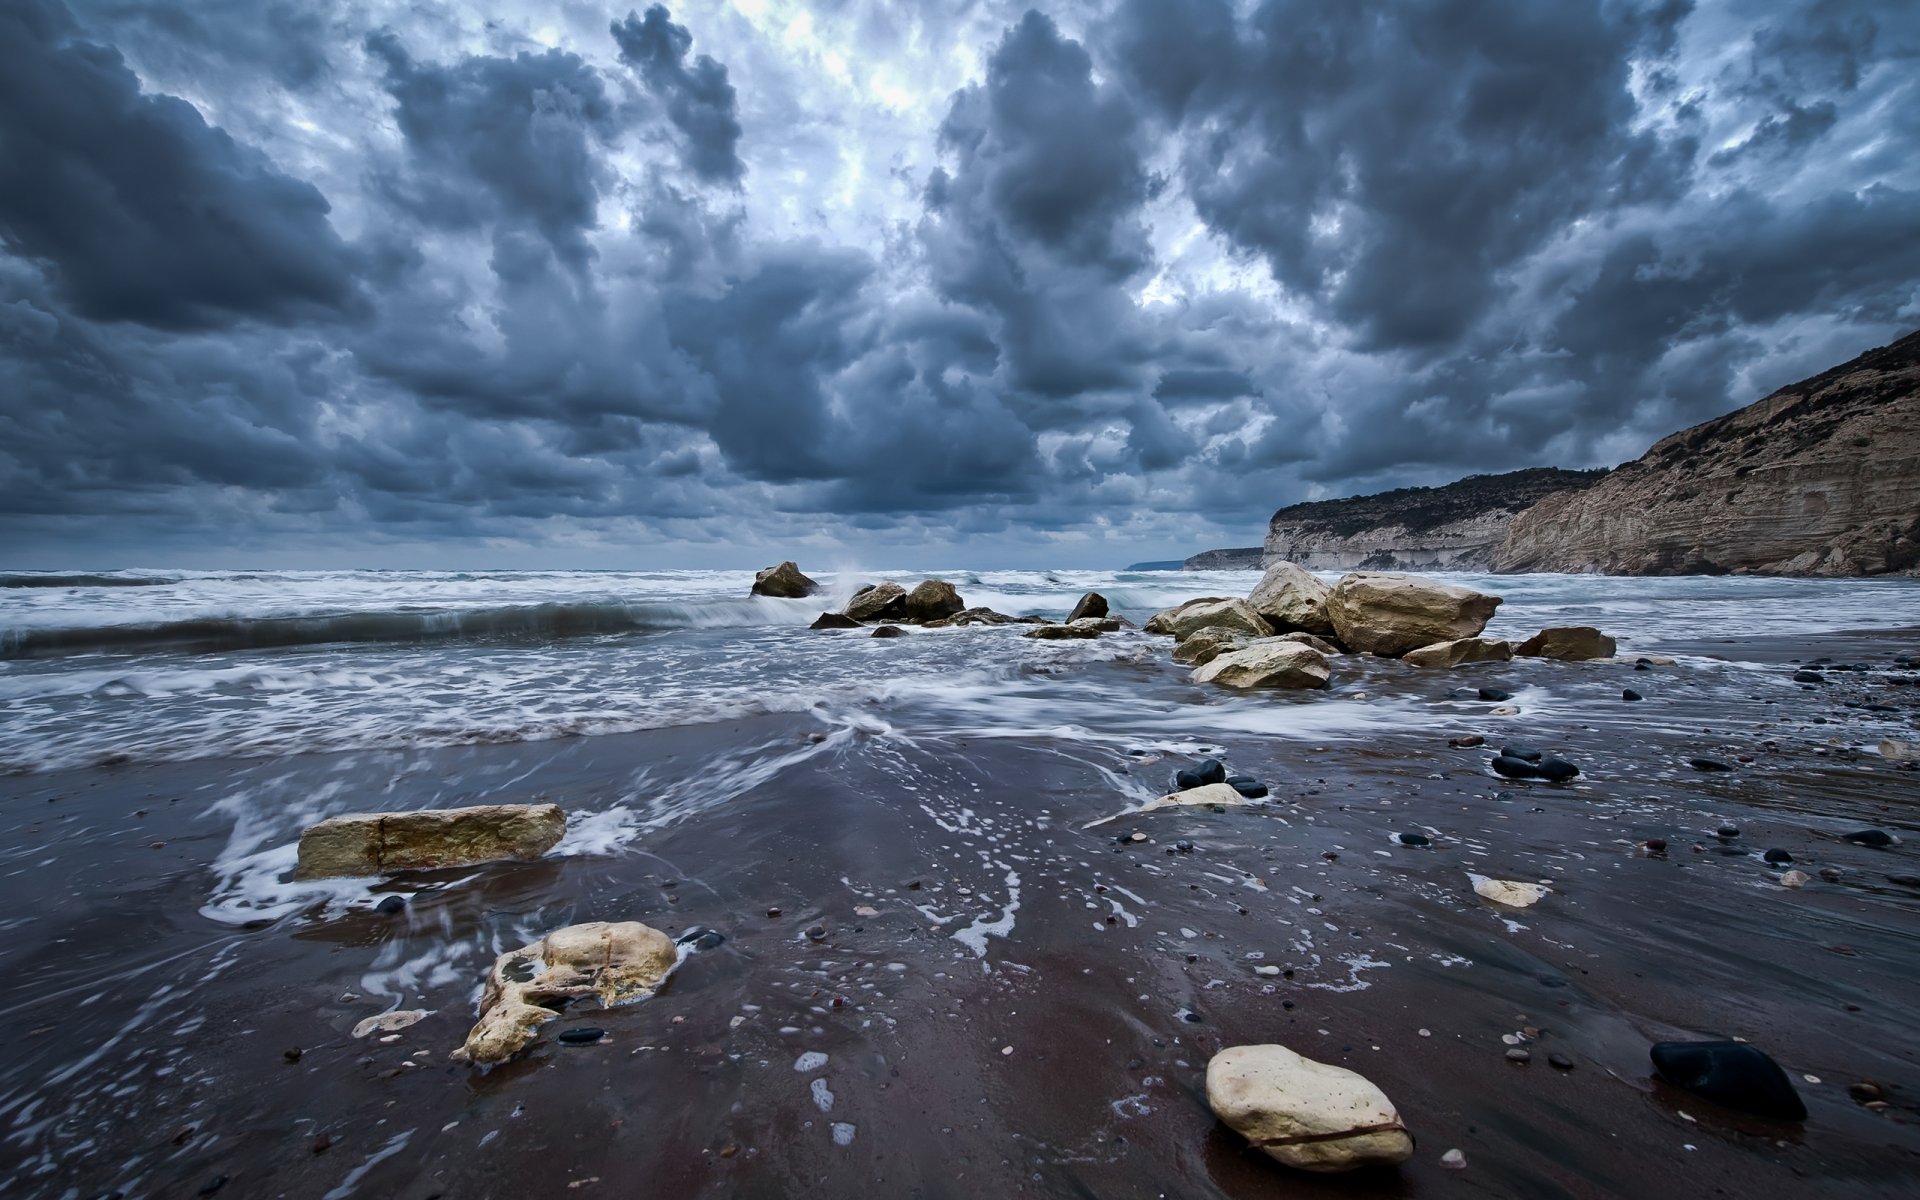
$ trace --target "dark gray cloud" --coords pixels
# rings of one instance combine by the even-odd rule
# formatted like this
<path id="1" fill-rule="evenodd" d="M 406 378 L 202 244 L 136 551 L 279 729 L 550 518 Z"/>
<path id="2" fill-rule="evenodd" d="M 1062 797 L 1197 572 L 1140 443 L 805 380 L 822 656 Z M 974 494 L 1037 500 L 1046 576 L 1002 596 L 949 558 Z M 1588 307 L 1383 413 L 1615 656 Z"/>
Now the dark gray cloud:
<path id="1" fill-rule="evenodd" d="M 0 10 L 0 548 L 12 557 L 283 546 L 354 561 L 488 558 L 626 562 L 637 545 L 693 563 L 742 562 L 821 536 L 931 559 L 1113 562 L 1247 540 L 1281 503 L 1535 464 L 1599 465 L 1920 324 L 1920 27 L 1899 0 L 1413 0 L 1384 8 L 1324 0 L 1084 0 L 1040 13 L 1000 0 L 910 9 L 871 0 L 822 0 L 799 12 L 693 4 L 636 11 L 434 0 L 303 6 L 283 0 L 21 0 Z"/>
<path id="2" fill-rule="evenodd" d="M 739 184 L 744 168 L 736 151 L 742 130 L 736 115 L 735 93 L 725 66 L 704 54 L 688 61 L 693 36 L 685 26 L 673 23 L 666 7 L 653 5 L 642 18 L 632 11 L 610 26 L 622 60 L 636 70 L 650 92 L 665 105 L 670 121 L 683 137 L 683 158 L 688 169 L 706 181 Z"/>
<path id="3" fill-rule="evenodd" d="M 354 306 L 351 257 L 328 221 L 329 203 L 315 187 L 281 173 L 265 156 L 206 123 L 192 106 L 172 96 L 147 94 L 114 49 L 85 39 L 62 6 L 40 0 L 20 0 L 0 12 L 0 240 L 12 252 L 50 265 L 78 314 L 187 330 L 249 320 L 283 322 L 329 318 Z"/>

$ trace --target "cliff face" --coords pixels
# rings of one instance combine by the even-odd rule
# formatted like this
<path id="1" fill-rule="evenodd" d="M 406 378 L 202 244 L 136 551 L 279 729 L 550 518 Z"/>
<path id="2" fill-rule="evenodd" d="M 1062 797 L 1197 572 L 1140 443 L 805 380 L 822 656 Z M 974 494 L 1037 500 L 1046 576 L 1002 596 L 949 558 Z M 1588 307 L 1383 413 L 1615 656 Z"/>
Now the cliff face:
<path id="1" fill-rule="evenodd" d="M 1184 570 L 1192 571 L 1215 570 L 1261 570 L 1263 565 L 1263 549 L 1259 547 L 1216 549 L 1205 551 L 1187 558 L 1182 565 Z"/>
<path id="2" fill-rule="evenodd" d="M 1504 474 L 1472 476 L 1441 487 L 1399 489 L 1369 496 L 1298 504 L 1280 510 L 1273 516 L 1264 548 L 1266 562 L 1291 561 L 1313 570 L 1486 570 L 1515 516 L 1550 495 L 1587 489 L 1606 473 L 1533 468 Z"/>
<path id="3" fill-rule="evenodd" d="M 1787 387 L 1739 411 L 1670 436 L 1589 489 L 1547 497 L 1512 521 L 1492 560 L 1494 570 L 1649 574 L 1756 573 L 1806 575 L 1877 574 L 1920 569 L 1920 335 L 1919 331 L 1818 376 Z"/>

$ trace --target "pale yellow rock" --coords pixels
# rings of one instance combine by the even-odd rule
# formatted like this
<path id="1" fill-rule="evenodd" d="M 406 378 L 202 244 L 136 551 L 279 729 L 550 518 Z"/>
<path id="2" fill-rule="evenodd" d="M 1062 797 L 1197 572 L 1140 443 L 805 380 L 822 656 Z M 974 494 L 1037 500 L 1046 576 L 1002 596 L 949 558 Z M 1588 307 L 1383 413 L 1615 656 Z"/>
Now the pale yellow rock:
<path id="1" fill-rule="evenodd" d="M 1902 761 L 1912 761 L 1920 757 L 1920 745 L 1902 742 L 1891 738 L 1883 738 L 1877 748 L 1882 756 L 1891 760 Z"/>
<path id="2" fill-rule="evenodd" d="M 1163 795 L 1143 805 L 1138 811 L 1143 812 L 1178 806 L 1246 805 L 1250 801 L 1227 783 L 1216 783 Z"/>
<path id="3" fill-rule="evenodd" d="M 409 869 L 428 869 L 471 865 L 490 861 L 537 859 L 553 848 L 565 834 L 565 813 L 555 804 L 491 805 L 464 808 L 347 815 L 328 818 L 302 832 L 294 877 L 304 879 L 374 875 Z"/>
<path id="4" fill-rule="evenodd" d="M 1550 889 L 1538 884 L 1518 881 L 1499 880 L 1469 872 L 1468 876 L 1476 894 L 1492 902 L 1510 907 L 1521 908 L 1530 907 L 1550 893 Z"/>
<path id="5" fill-rule="evenodd" d="M 1298 689 L 1327 687 L 1332 674 L 1326 657 L 1308 646 L 1280 639 L 1268 639 L 1218 655 L 1194 671 L 1189 678 L 1196 683 L 1212 683 L 1239 689 L 1268 687 Z"/>
<path id="6" fill-rule="evenodd" d="M 363 1038 L 375 1032 L 384 1033 L 396 1032 L 414 1025 L 429 1014 L 429 1010 L 397 1010 L 366 1018 L 356 1024 L 351 1034 L 355 1039 Z"/>
<path id="7" fill-rule="evenodd" d="M 591 922 L 558 929 L 540 941 L 499 956 L 491 967 L 483 995 L 480 1017 L 463 1046 L 451 1053 L 453 1060 L 484 1066 L 506 1061 L 529 1045 L 539 1028 L 559 1014 L 544 1002 L 593 996 L 606 1008 L 652 996 L 678 963 L 677 948 L 663 932 L 638 922 Z"/>
<path id="8" fill-rule="evenodd" d="M 1413 575 L 1356 571 L 1341 578 L 1328 594 L 1328 613 L 1338 639 L 1353 652 L 1397 657 L 1421 646 L 1479 636 L 1501 601 L 1499 597 Z"/>
<path id="9" fill-rule="evenodd" d="M 1438 643 L 1413 650 L 1402 656 L 1402 661 L 1414 666 L 1428 668 L 1461 666 L 1470 663 L 1508 661 L 1513 657 L 1513 649 L 1507 641 L 1474 637 Z"/>
<path id="10" fill-rule="evenodd" d="M 1334 632 L 1327 610 L 1327 598 L 1331 588 L 1305 568 L 1290 562 L 1278 562 L 1271 565 L 1247 597 L 1247 604 L 1279 630 L 1296 630 L 1328 636 Z"/>
<path id="11" fill-rule="evenodd" d="M 1166 628 L 1178 642 L 1203 629 L 1217 627 L 1243 632 L 1250 637 L 1261 638 L 1272 636 L 1275 632 L 1269 623 L 1244 601 L 1236 599 L 1189 603 L 1172 612 L 1166 622 Z"/>
<path id="12" fill-rule="evenodd" d="M 1340 647 L 1312 633 L 1298 630 L 1279 635 L 1279 640 L 1291 641 L 1308 646 L 1325 655 L 1336 656 L 1345 653 Z"/>
<path id="13" fill-rule="evenodd" d="M 1181 603 L 1155 613 L 1143 626 L 1144 632 L 1160 634 L 1173 634 L 1173 621 L 1187 609 L 1196 605 L 1220 603 L 1231 598 L 1225 597 L 1199 597 Z"/>
<path id="14" fill-rule="evenodd" d="M 1222 1122 L 1248 1139 L 1250 1144 L 1285 1165 L 1307 1171 L 1327 1173 L 1405 1162 L 1413 1153 L 1413 1142 L 1392 1103 L 1375 1084 L 1353 1071 L 1308 1059 L 1279 1044 L 1235 1046 L 1214 1054 L 1205 1071 L 1208 1106 Z"/>
<path id="15" fill-rule="evenodd" d="M 1180 640 L 1173 651 L 1174 661 L 1198 666 L 1203 665 L 1222 653 L 1243 647 L 1250 640 L 1244 631 L 1217 626 L 1212 626 L 1197 631 Z"/>
<path id="16" fill-rule="evenodd" d="M 1796 869 L 1785 872 L 1779 880 L 1781 886 L 1791 889 L 1798 889 L 1810 881 L 1812 877 L 1805 872 Z"/>
<path id="17" fill-rule="evenodd" d="M 1552 627 L 1543 630 L 1512 648 L 1513 655 L 1527 657 L 1543 657 L 1567 661 L 1606 659 L 1614 656 L 1617 649 L 1615 639 L 1592 627 L 1575 626 L 1571 627 Z"/>

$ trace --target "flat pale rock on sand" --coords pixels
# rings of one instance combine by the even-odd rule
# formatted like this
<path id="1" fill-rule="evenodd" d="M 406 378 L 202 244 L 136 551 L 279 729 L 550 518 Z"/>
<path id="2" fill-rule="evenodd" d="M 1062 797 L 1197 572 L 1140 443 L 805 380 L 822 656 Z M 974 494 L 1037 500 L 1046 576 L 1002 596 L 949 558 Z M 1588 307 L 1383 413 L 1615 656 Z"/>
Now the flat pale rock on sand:
<path id="1" fill-rule="evenodd" d="M 566 817 L 557 804 L 495 805 L 388 813 L 349 814 L 328 818 L 306 829 L 300 839 L 295 877 L 300 880 L 378 875 L 400 870 L 464 866 L 493 861 L 538 859 L 557 845 L 565 833 Z"/>
<path id="2" fill-rule="evenodd" d="M 1209 1061 L 1206 1071 L 1206 1100 L 1216 1116 L 1255 1147 L 1285 1165 L 1306 1171 L 1326 1173 L 1402 1163 L 1412 1156 L 1414 1144 L 1393 1104 L 1378 1087 L 1357 1072 L 1308 1059 L 1279 1044 L 1237 1046 L 1222 1050 Z"/>
<path id="3" fill-rule="evenodd" d="M 1492 902 L 1510 907 L 1522 908 L 1532 906 L 1551 892 L 1543 885 L 1519 881 L 1500 880 L 1470 873 L 1468 877 L 1476 894 Z"/>

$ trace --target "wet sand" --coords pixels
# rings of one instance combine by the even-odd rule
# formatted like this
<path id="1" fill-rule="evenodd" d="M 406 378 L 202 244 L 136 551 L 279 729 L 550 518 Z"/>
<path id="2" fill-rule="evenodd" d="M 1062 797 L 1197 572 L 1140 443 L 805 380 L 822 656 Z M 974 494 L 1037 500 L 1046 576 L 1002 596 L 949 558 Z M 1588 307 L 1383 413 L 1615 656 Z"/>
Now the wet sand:
<path id="1" fill-rule="evenodd" d="M 1880 736 L 1920 737 L 1920 686 L 1889 660 L 1920 647 L 1908 633 L 1741 644 L 1738 657 L 1779 666 L 1708 678 L 1699 668 L 1523 662 L 1421 674 L 1392 663 L 1348 662 L 1337 688 L 1442 705 L 1449 726 L 1321 742 L 1237 732 L 1213 742 L 1232 769 L 1268 780 L 1272 802 L 1224 812 L 1166 810 L 1085 828 L 1134 802 L 1122 785 L 1166 778 L 1191 755 L 1047 736 L 956 737 L 921 712 L 827 733 L 804 715 L 549 743 L 98 768 L 0 779 L 1 1164 L 11 1196 L 194 1196 L 221 1180 L 219 1196 L 1438 1196 L 1912 1196 L 1920 1172 L 1920 889 L 1888 878 L 1920 875 L 1920 778 L 1871 752 Z M 551 799 L 593 817 L 548 861 L 406 877 L 317 904 L 248 895 L 244 862 L 286 835 L 236 836 L 236 814 L 319 799 L 336 811 Z M 1203 1065 L 1222 1046 L 1266 1040 L 1360 1071 L 1388 1092 L 1419 1142 L 1414 1160 L 1386 1174 L 1319 1180 L 1251 1155 L 1205 1109 Z M 522 1060 L 483 1075 L 452 1063 L 491 955 L 565 923 L 641 919 L 674 934 L 710 926 L 727 940 L 690 956 L 655 1000 L 610 1011 L 570 1009 Z M 1649 1043 L 1694 1036 L 1749 1038 L 1785 1065 L 1810 1110 L 1804 1126 L 1743 1119 L 1649 1080 Z M 1531 743 L 1583 766 L 1573 785 L 1514 784 L 1487 773 L 1488 749 L 1449 749 L 1445 732 Z M 1447 689 L 1543 684 L 1560 700 L 1503 718 Z M 1519 912 L 1473 895 L 1466 872 L 1549 882 L 1554 894 Z M 349 1036 L 356 1021 L 393 1007 L 433 1010 L 389 1043 Z M 1143 688 L 1183 687 L 1165 661 L 1087 666 Z M 1789 660 L 1824 656 L 1874 667 L 1801 688 Z M 1778 846 L 1820 879 L 1786 890 L 1759 854 Z M 1903 835 L 1905 846 L 1868 850 L 1835 836 L 1868 825 Z M 1508 1063 L 1503 1035 L 1537 1028 L 1531 1064 Z M 609 1031 L 600 1045 L 562 1046 L 552 1035 L 587 1025 Z M 1866 1109 L 1846 1089 L 1865 1080 L 1885 1088 L 1890 1108 Z M 365 906 L 389 891 L 412 897 L 398 917 Z M 1711 775 L 1686 765 L 1700 754 L 1737 766 Z M 1316 702 L 1276 696 L 1275 718 Z"/>

